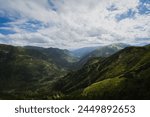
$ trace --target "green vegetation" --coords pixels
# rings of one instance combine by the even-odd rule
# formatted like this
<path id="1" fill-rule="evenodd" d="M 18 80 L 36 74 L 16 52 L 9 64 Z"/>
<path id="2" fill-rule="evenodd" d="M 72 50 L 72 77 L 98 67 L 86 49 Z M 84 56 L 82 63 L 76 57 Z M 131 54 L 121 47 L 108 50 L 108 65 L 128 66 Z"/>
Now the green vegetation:
<path id="1" fill-rule="evenodd" d="M 150 60 L 150 49 L 149 45 L 144 47 L 129 47 L 122 50 L 107 58 L 103 59 L 93 60 L 97 62 L 92 63 L 92 61 L 83 66 L 83 68 L 75 72 L 71 73 L 64 77 L 64 85 L 60 88 L 65 95 L 62 99 L 150 99 Z M 72 96 L 72 92 L 79 91 L 77 90 L 81 90 L 73 97 Z"/>
<path id="2" fill-rule="evenodd" d="M 91 97 L 91 99 L 95 98 L 94 99 L 98 97 L 102 99 L 107 99 L 109 96 L 109 99 L 114 98 L 115 98 L 115 94 L 117 93 L 113 93 L 119 91 L 121 87 L 123 82 L 124 82 L 125 79 L 123 78 L 111 78 L 113 79 L 109 79 L 103 80 L 99 82 L 95 83 L 88 87 L 84 89 L 83 94 L 81 95 L 86 96 L 89 98 Z"/>
<path id="3" fill-rule="evenodd" d="M 98 47 L 94 47 L 96 48 L 94 49 L 88 53 L 87 53 L 82 57 L 81 58 L 79 62 L 78 61 L 77 66 L 79 66 L 79 68 L 83 67 L 84 63 L 85 64 L 92 59 L 93 61 L 93 58 L 99 58 L 97 57 L 104 58 L 109 57 L 111 55 L 126 47 L 130 46 L 129 45 L 121 43 L 116 43 L 118 44 L 113 44 L 105 46 Z"/>
<path id="4" fill-rule="evenodd" d="M 150 46 L 138 47 L 128 47 L 108 57 L 96 57 L 92 58 L 85 63 L 82 68 L 75 71 L 78 59 L 71 56 L 67 50 L 62 50 L 55 48 L 51 48 L 27 47 L 16 47 L 5 45 L 0 45 L 0 99 L 150 99 Z"/>
<path id="5" fill-rule="evenodd" d="M 59 78 L 63 76 L 68 73 L 67 69 L 71 69 L 72 65 L 74 61 L 72 57 L 64 50 L 57 49 L 51 48 L 47 49 L 34 47 L 16 47 L 5 45 L 0 45 L 0 98 L 9 99 L 47 99 L 47 97 L 51 97 L 56 92 L 52 90 L 53 83 Z M 61 62 L 62 64 L 59 63 Z"/>

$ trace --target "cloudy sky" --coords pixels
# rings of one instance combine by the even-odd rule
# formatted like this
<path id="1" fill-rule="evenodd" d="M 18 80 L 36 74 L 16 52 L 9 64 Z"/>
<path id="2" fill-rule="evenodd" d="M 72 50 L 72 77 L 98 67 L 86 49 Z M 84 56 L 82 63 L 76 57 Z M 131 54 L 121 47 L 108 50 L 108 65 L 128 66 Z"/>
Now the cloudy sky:
<path id="1" fill-rule="evenodd" d="M 150 0 L 0 0 L 0 43 L 16 45 L 23 46 L 27 45 L 31 45 L 45 47 L 71 48 L 75 48 L 89 46 L 105 45 L 113 43 L 126 43 L 139 45 L 148 44 L 150 43 Z"/>

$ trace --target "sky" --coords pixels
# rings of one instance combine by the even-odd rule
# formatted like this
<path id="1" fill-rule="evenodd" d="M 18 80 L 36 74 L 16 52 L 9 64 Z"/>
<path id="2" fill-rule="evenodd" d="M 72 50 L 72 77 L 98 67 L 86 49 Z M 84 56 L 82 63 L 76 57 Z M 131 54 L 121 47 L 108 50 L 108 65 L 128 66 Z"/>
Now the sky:
<path id="1" fill-rule="evenodd" d="M 114 43 L 125 43 L 133 45 L 144 45 L 150 43 L 150 0 L 0 0 L 0 43 L 20 46 L 24 46 L 28 45 L 32 46 L 49 47 L 63 48 L 63 49 L 84 47 L 91 46 L 95 46 L 106 45 Z"/>

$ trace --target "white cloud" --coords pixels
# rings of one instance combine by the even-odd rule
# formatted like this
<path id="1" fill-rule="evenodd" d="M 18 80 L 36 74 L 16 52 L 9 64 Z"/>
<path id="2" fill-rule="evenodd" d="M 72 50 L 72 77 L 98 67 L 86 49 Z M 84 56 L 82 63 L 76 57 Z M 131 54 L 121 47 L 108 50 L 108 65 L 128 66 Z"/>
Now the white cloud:
<path id="1" fill-rule="evenodd" d="M 33 0 L 12 0 L 14 1 L 10 0 L 0 0 L 0 5 L 1 9 L 3 9 L 8 12 L 9 16 L 14 16 L 12 15 L 16 16 L 17 15 L 23 17 L 21 18 L 29 19 L 33 19 L 37 20 L 36 19 L 41 21 L 45 23 L 47 23 L 51 20 L 55 18 L 55 14 L 57 14 L 52 10 L 51 10 L 48 4 L 48 1 L 46 0 L 35 0 L 37 1 Z"/>
<path id="2" fill-rule="evenodd" d="M 5 37 L 10 39 L 12 44 L 23 45 L 35 45 L 47 47 L 51 46 L 55 47 L 66 48 L 73 48 L 83 46 L 87 46 L 101 44 L 107 44 L 120 42 L 131 43 L 142 43 L 135 38 L 150 38 L 150 25 L 149 21 L 150 19 L 150 15 L 143 15 L 139 14 L 137 8 L 139 4 L 139 0 L 62 0 L 64 1 L 56 0 L 51 0 L 57 9 L 54 10 L 47 0 L 23 0 L 25 1 L 15 0 L 12 1 L 8 0 L 0 0 L 0 9 L 2 9 L 11 17 L 20 17 L 15 21 L 7 24 L 11 25 L 11 29 L 17 33 L 5 36 Z M 25 23 L 30 20 L 36 20 L 41 22 L 42 24 L 36 32 L 31 32 L 26 29 L 19 27 Z M 118 22 L 116 19 L 116 15 L 120 15 L 126 13 L 130 8 L 136 13 L 134 18 L 127 18 L 122 20 Z M 32 27 L 36 27 L 37 24 L 28 24 Z M 114 10 L 109 9 L 114 5 Z M 148 4 L 145 5 L 149 8 Z M 148 41 L 147 39 L 142 41 Z"/>
<path id="3" fill-rule="evenodd" d="M 0 39 L 4 38 L 6 37 L 2 34 L 0 34 Z"/>
<path id="4" fill-rule="evenodd" d="M 149 11 L 150 9 L 150 4 L 144 3 L 144 5 Z"/>

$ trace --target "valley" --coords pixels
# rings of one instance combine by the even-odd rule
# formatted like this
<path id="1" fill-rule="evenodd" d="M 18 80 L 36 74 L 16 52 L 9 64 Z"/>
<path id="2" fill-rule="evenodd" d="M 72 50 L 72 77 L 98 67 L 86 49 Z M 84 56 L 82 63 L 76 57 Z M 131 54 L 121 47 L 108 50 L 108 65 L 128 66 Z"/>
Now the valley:
<path id="1" fill-rule="evenodd" d="M 0 99 L 60 99 L 58 100 L 65 99 L 149 99 L 150 97 L 150 61 L 150 46 L 148 45 L 141 47 L 136 47 L 125 44 L 114 44 L 102 47 L 98 47 L 88 48 L 85 53 L 85 47 L 83 53 L 80 53 L 80 56 L 71 51 L 55 48 L 45 48 L 29 46 L 21 47 L 7 45 L 1 44 L 0 47 Z"/>

